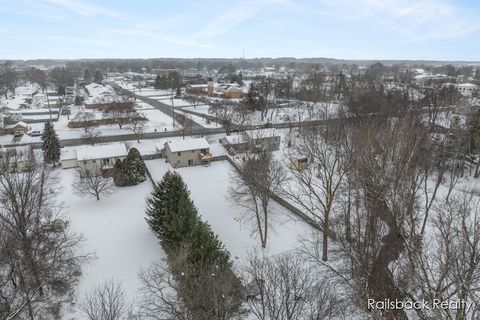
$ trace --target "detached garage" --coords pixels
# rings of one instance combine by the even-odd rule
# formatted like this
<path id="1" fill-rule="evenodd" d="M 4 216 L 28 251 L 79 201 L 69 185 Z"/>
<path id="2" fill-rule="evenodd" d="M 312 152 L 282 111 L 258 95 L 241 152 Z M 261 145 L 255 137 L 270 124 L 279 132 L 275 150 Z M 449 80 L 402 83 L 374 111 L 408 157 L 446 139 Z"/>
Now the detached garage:
<path id="1" fill-rule="evenodd" d="M 61 151 L 60 159 L 60 163 L 63 169 L 65 169 L 74 168 L 78 166 L 76 148 L 62 148 Z"/>

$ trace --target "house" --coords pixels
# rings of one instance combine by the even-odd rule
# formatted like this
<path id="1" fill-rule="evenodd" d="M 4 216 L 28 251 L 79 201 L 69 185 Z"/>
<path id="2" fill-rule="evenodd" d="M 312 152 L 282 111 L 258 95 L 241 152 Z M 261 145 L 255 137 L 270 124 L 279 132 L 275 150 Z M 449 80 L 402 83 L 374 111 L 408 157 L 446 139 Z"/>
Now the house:
<path id="1" fill-rule="evenodd" d="M 473 93 L 478 90 L 478 86 L 474 84 L 470 83 L 463 83 L 457 85 L 457 89 L 462 95 L 467 96 L 472 96 Z"/>
<path id="2" fill-rule="evenodd" d="M 280 149 L 281 137 L 276 131 L 275 129 L 260 129 L 258 130 L 253 130 L 247 132 L 256 145 L 259 145 L 269 151 L 277 151 Z"/>
<path id="3" fill-rule="evenodd" d="M 2 168 L 8 165 L 8 170 L 14 172 L 28 171 L 35 163 L 35 157 L 32 146 L 20 146 L 18 147 L 0 147 L 0 164 Z"/>
<path id="4" fill-rule="evenodd" d="M 85 169 L 97 167 L 100 167 L 105 177 L 111 175 L 115 163 L 118 159 L 123 160 L 127 157 L 127 150 L 124 143 L 112 143 L 110 144 L 100 144 L 92 146 L 80 146 L 76 148 L 76 156 L 78 167 Z M 72 159 L 68 159 L 74 155 L 64 155 L 64 162 L 69 167 L 72 163 Z"/>
<path id="5" fill-rule="evenodd" d="M 35 108 L 43 108 L 47 103 L 47 97 L 45 94 L 41 93 L 36 93 L 32 98 L 32 106 Z"/>
<path id="6" fill-rule="evenodd" d="M 171 165 L 171 166 L 175 168 L 205 164 L 207 164 L 212 160 L 212 155 L 210 152 L 210 146 L 205 138 L 197 138 L 195 139 L 179 140 L 166 142 L 162 151 L 163 155 Z"/>
<path id="7" fill-rule="evenodd" d="M 223 94 L 225 98 L 232 99 L 239 99 L 243 97 L 244 95 L 244 93 L 242 89 L 240 88 L 231 87 L 223 91 Z"/>
<path id="8" fill-rule="evenodd" d="M 5 112 L 5 117 L 8 118 L 10 124 L 11 123 L 15 123 L 23 120 L 23 116 L 21 111 L 11 110 Z"/>
<path id="9" fill-rule="evenodd" d="M 250 144 L 250 138 L 246 132 L 242 132 L 238 134 L 226 136 L 220 139 L 220 142 L 225 148 L 229 153 L 231 155 L 233 155 L 237 153 L 242 152 L 248 149 Z"/>
<path id="10" fill-rule="evenodd" d="M 242 132 L 236 135 L 226 136 L 220 139 L 220 143 L 228 150 L 230 154 L 240 153 L 245 151 L 248 149 L 261 150 L 276 151 L 280 149 L 281 136 L 276 133 L 275 129 L 262 129 L 258 130 L 254 130 Z"/>
<path id="11" fill-rule="evenodd" d="M 22 121 L 18 121 L 12 128 L 14 133 L 18 133 L 23 135 L 24 134 L 29 130 L 28 124 Z"/>

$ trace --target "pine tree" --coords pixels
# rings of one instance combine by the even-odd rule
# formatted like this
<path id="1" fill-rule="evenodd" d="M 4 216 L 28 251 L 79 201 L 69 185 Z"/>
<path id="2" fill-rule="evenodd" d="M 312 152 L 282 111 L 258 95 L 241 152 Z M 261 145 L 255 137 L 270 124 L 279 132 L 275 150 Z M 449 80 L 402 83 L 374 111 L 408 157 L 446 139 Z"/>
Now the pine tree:
<path id="1" fill-rule="evenodd" d="M 163 227 L 163 237 L 161 240 L 164 250 L 168 253 L 177 251 L 183 246 L 190 247 L 190 234 L 197 224 L 199 224 L 198 213 L 193 203 L 189 197 L 188 191 L 179 193 L 178 201 L 169 213 Z"/>
<path id="2" fill-rule="evenodd" d="M 161 241 L 162 245 L 166 251 L 173 250 L 179 247 L 181 243 L 189 233 L 198 221 L 197 212 L 192 202 L 189 197 L 189 193 L 185 184 L 179 174 L 170 171 L 165 174 L 163 178 L 159 183 L 155 184 L 151 197 L 147 201 L 147 206 L 146 211 L 147 217 L 147 221 L 153 231 Z"/>
<path id="3" fill-rule="evenodd" d="M 154 88 L 156 89 L 160 89 L 162 86 L 162 77 L 161 79 L 160 75 L 157 75 L 155 79 L 155 81 Z"/>
<path id="4" fill-rule="evenodd" d="M 204 222 L 198 222 L 191 231 L 188 239 L 190 259 L 190 262 L 200 268 L 215 264 L 224 266 L 228 264 L 230 255 L 216 234 L 211 229 L 210 225 Z"/>
<path id="5" fill-rule="evenodd" d="M 114 166 L 113 171 L 113 179 L 116 186 L 131 186 L 136 185 L 146 180 L 146 166 L 139 152 L 136 148 L 131 148 L 127 156 L 124 161 L 117 160 Z"/>
<path id="6" fill-rule="evenodd" d="M 135 185 L 146 180 L 146 166 L 142 157 L 139 152 L 136 148 L 131 148 L 129 151 L 124 164 L 126 168 L 128 175 L 128 185 Z"/>
<path id="7" fill-rule="evenodd" d="M 51 162 L 55 166 L 58 162 L 60 158 L 60 143 L 57 135 L 51 122 L 46 122 L 45 125 L 42 137 L 42 143 L 43 141 L 42 148 L 43 152 L 44 162 L 50 164 Z"/>
<path id="8" fill-rule="evenodd" d="M 124 164 L 121 159 L 117 159 L 117 160 L 114 165 L 113 170 L 112 177 L 115 185 L 118 186 L 126 186 L 127 184 L 127 176 Z"/>

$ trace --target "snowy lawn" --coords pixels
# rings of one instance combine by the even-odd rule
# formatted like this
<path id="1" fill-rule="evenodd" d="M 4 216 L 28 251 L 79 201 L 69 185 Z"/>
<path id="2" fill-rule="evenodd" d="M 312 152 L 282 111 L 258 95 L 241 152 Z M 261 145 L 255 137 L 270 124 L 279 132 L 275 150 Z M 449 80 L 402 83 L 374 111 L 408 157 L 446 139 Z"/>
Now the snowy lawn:
<path id="1" fill-rule="evenodd" d="M 137 276 L 138 272 L 143 268 L 148 267 L 151 263 L 159 261 L 165 256 L 158 241 L 144 220 L 145 200 L 152 190 L 152 184 L 148 180 L 134 187 L 114 188 L 112 195 L 103 198 L 99 201 L 88 197 L 80 197 L 73 192 L 72 183 L 76 177 L 76 171 L 72 169 L 59 170 L 61 177 L 61 192 L 59 197 L 66 207 L 67 215 L 71 222 L 71 227 L 75 232 L 83 234 L 85 239 L 84 250 L 95 253 L 96 258 L 83 267 L 83 272 L 78 289 L 79 299 L 92 288 L 106 280 L 113 279 L 121 281 L 128 298 L 133 299 L 138 297 L 139 282 Z"/>
<path id="2" fill-rule="evenodd" d="M 217 234 L 231 254 L 233 259 L 239 258 L 244 259 L 248 253 L 254 250 L 261 250 L 260 240 L 252 233 L 253 227 L 251 221 L 241 220 L 243 209 L 232 205 L 228 198 L 229 175 L 233 169 L 227 161 L 220 162 L 213 162 L 209 167 L 201 166 L 189 167 L 176 169 L 182 176 L 191 192 L 191 196 L 203 220 L 211 224 L 213 231 Z M 300 236 L 307 236 L 313 231 L 311 227 L 296 218 L 292 213 L 276 203 L 272 203 L 272 225 L 270 229 L 267 244 L 267 254 L 272 255 L 298 248 L 299 244 L 298 240 Z M 162 159 L 147 161 L 148 167 L 154 179 L 160 180 L 165 172 L 172 168 Z"/>
<path id="3" fill-rule="evenodd" d="M 197 123 L 203 127 L 208 128 L 219 128 L 222 126 L 214 121 L 207 122 L 207 120 L 203 117 L 195 115 L 181 111 L 175 111 L 175 112 L 185 116 Z"/>
<path id="4" fill-rule="evenodd" d="M 214 115 L 214 112 L 213 114 L 209 113 L 210 107 L 210 105 L 198 105 L 195 107 L 191 106 L 187 107 L 184 107 L 183 109 L 191 111 L 208 115 Z"/>

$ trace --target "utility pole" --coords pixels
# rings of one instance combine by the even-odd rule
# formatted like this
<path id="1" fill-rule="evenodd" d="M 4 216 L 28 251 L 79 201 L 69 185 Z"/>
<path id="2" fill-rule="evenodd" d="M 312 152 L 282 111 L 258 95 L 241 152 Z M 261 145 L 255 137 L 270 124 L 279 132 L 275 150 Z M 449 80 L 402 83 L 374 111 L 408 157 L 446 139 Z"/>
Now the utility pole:
<path id="1" fill-rule="evenodd" d="M 175 119 L 174 104 L 173 87 L 173 75 L 171 75 L 171 95 L 172 111 L 172 126 L 175 127 Z"/>

